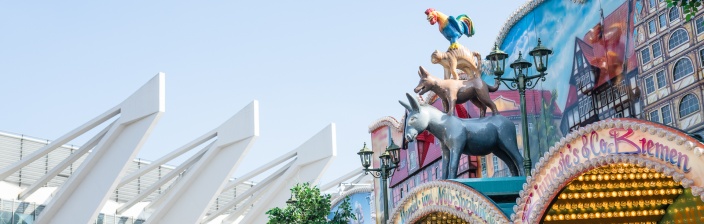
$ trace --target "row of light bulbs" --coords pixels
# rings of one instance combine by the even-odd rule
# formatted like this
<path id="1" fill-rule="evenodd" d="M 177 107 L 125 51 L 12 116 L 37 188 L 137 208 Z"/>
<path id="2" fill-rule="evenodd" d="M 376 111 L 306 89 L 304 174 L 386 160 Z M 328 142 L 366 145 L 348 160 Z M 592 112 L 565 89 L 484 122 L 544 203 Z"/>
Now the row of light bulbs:
<path id="1" fill-rule="evenodd" d="M 609 212 L 582 213 L 576 214 L 568 214 L 550 215 L 546 215 L 545 221 L 573 220 L 582 219 L 590 219 L 627 217 L 647 216 L 660 215 L 665 215 L 665 209 L 657 209 L 655 210 L 631 211 Z M 654 224 L 657 222 L 645 222 L 650 224 L 650 223 Z"/>
<path id="2" fill-rule="evenodd" d="M 588 209 L 594 210 L 597 209 L 614 209 L 627 208 L 638 207 L 643 208 L 648 207 L 652 207 L 671 204 L 675 201 L 672 199 L 653 199 L 645 200 L 642 199 L 638 200 L 611 201 L 578 203 L 567 203 L 553 204 L 551 208 L 551 212 L 561 213 L 570 211 L 576 209 L 581 209 L 579 210 Z"/>
<path id="3" fill-rule="evenodd" d="M 434 213 L 430 214 L 426 219 L 422 220 L 428 223 L 468 223 L 463 220 L 451 214 L 443 212 L 439 213 Z M 435 221 L 441 220 L 445 222 L 427 222 L 430 221 Z"/>
<path id="4" fill-rule="evenodd" d="M 679 183 L 672 180 L 660 180 L 654 181 L 643 181 L 623 182 L 619 182 L 589 183 L 572 183 L 568 185 L 567 189 L 571 191 L 586 190 L 614 189 L 646 188 L 665 187 L 670 187 L 679 186 Z"/>
<path id="5" fill-rule="evenodd" d="M 623 174 L 620 173 L 616 174 L 588 174 L 582 175 L 577 178 L 578 181 L 598 181 L 621 180 L 627 180 L 652 179 L 667 178 L 667 179 L 672 178 L 663 174 L 657 173 L 637 173 Z"/>
<path id="6" fill-rule="evenodd" d="M 585 173 L 586 174 L 603 174 L 632 173 L 655 173 L 657 172 L 653 169 L 648 168 L 632 167 L 616 167 L 612 168 L 602 168 L 591 170 Z"/>
<path id="7" fill-rule="evenodd" d="M 634 190 L 612 191 L 589 192 L 573 193 L 560 193 L 560 199 L 581 199 L 598 198 L 621 197 L 647 196 L 660 195 L 677 195 L 682 194 L 683 190 L 680 188 L 676 189 L 675 188 L 671 189 L 664 189 Z"/>

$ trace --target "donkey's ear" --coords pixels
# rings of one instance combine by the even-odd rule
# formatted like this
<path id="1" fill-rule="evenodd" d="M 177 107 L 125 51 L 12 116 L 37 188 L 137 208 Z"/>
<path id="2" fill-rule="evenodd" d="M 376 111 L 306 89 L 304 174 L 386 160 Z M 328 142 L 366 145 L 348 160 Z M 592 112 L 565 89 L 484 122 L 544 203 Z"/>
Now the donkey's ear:
<path id="1" fill-rule="evenodd" d="M 410 94 L 408 93 L 406 93 L 406 95 L 409 101 L 412 111 L 419 111 L 419 104 L 416 98 Z"/>
<path id="2" fill-rule="evenodd" d="M 399 101 L 399 102 L 404 108 L 410 112 L 411 110 L 412 112 L 412 108 L 406 103 L 400 100 Z"/>

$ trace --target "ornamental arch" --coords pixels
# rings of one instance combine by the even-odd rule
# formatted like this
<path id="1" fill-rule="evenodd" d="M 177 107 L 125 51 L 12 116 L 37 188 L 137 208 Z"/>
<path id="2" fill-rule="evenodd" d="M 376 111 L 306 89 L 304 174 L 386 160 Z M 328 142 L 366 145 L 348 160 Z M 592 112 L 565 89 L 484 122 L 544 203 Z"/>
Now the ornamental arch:
<path id="1" fill-rule="evenodd" d="M 547 152 L 535 166 L 521 191 L 511 219 L 515 223 L 535 223 L 552 221 L 556 218 L 564 223 L 569 219 L 576 221 L 606 217 L 630 217 L 634 219 L 641 216 L 661 215 L 672 218 L 678 210 L 668 208 L 682 196 L 688 196 L 691 202 L 700 207 L 704 206 L 704 157 L 704 144 L 681 132 L 663 125 L 642 120 L 625 118 L 597 122 L 577 130 L 565 137 Z M 588 215 L 581 219 L 570 214 L 560 217 L 558 213 L 550 211 L 555 202 L 561 199 L 568 199 L 572 197 L 607 198 L 633 197 L 630 206 L 625 199 L 625 207 L 633 208 L 636 204 L 640 207 L 653 209 L 633 210 L 624 210 L 614 209 L 616 200 L 604 202 L 589 202 L 589 207 L 601 207 L 591 210 L 582 208 L 572 209 L 583 212 L 581 216 Z M 634 180 L 628 183 L 648 182 L 648 186 L 624 187 L 610 188 L 594 193 L 585 189 L 576 190 L 584 186 L 591 186 L 579 182 L 586 178 L 603 179 L 607 173 L 607 179 Z M 650 196 L 657 195 L 663 196 L 649 206 L 640 205 L 643 194 Z M 701 213 L 701 209 L 689 208 L 686 223 L 700 223 L 704 220 L 695 220 L 690 217 L 702 216 L 691 212 Z M 654 188 L 650 188 L 650 182 L 654 182 Z M 630 172 L 618 172 L 619 169 Z"/>
<path id="2" fill-rule="evenodd" d="M 394 209 L 390 215 L 389 223 L 401 223 L 405 224 L 424 223 L 431 220 L 431 223 L 509 223 L 509 219 L 492 200 L 476 190 L 461 183 L 447 180 L 438 180 L 419 185 L 408 193 L 408 194 Z"/>

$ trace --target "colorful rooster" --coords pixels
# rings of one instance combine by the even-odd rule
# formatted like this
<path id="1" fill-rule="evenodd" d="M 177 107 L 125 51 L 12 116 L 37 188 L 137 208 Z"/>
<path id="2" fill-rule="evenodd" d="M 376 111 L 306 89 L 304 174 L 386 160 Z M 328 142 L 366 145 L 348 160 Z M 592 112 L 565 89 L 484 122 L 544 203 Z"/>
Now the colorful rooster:
<path id="1" fill-rule="evenodd" d="M 469 17 L 464 14 L 457 16 L 459 17 L 448 16 L 442 13 L 431 8 L 430 8 L 425 11 L 427 18 L 431 25 L 435 25 L 437 22 L 439 26 L 439 30 L 443 35 L 451 44 L 449 49 L 457 49 L 459 46 L 459 44 L 455 42 L 463 35 L 470 37 L 474 35 L 474 29 L 472 21 Z"/>

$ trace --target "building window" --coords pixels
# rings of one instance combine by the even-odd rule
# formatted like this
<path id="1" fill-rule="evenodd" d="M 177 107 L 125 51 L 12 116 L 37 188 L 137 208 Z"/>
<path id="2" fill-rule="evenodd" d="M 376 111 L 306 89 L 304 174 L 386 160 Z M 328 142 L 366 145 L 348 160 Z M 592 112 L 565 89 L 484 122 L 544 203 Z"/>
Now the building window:
<path id="1" fill-rule="evenodd" d="M 645 79 L 646 90 L 646 94 L 650 94 L 654 92 L 655 91 L 654 82 L 654 77 L 652 76 L 650 76 Z"/>
<path id="2" fill-rule="evenodd" d="M 437 180 L 439 179 L 440 173 L 439 175 L 440 169 L 439 171 L 439 166 L 435 166 L 437 167 L 434 167 L 434 179 Z"/>
<path id="3" fill-rule="evenodd" d="M 678 7 L 672 7 L 669 12 L 669 21 L 672 22 L 677 19 L 679 18 L 679 11 Z"/>
<path id="4" fill-rule="evenodd" d="M 660 71 L 656 73 L 657 83 L 658 90 L 659 89 L 665 87 L 667 83 L 665 77 L 664 71 Z"/>
<path id="5" fill-rule="evenodd" d="M 654 9 L 656 8 L 656 4 L 655 0 L 649 0 L 649 5 L 650 9 Z"/>
<path id="6" fill-rule="evenodd" d="M 662 120 L 664 121 L 661 123 L 666 124 L 671 124 L 672 122 L 672 120 L 670 106 L 668 105 L 661 107 Z"/>
<path id="7" fill-rule="evenodd" d="M 642 63 L 644 64 L 649 62 L 650 60 L 650 53 L 648 48 L 644 48 L 646 49 L 641 50 L 641 55 Z"/>
<path id="8" fill-rule="evenodd" d="M 659 17 L 660 28 L 664 28 L 667 24 L 666 15 L 664 14 L 660 14 Z"/>
<path id="9" fill-rule="evenodd" d="M 654 20 L 650 20 L 648 23 L 648 30 L 650 34 L 654 34 L 656 31 L 656 27 L 655 22 Z"/>
<path id="10" fill-rule="evenodd" d="M 659 42 L 657 42 L 650 46 L 652 46 L 653 55 L 652 53 L 653 58 L 657 58 L 661 56 L 662 55 L 661 50 L 661 46 Z"/>
<path id="11" fill-rule="evenodd" d="M 703 68 L 704 66 L 704 49 L 700 49 L 702 50 L 699 50 L 700 62 L 700 64 Z"/>
<path id="12" fill-rule="evenodd" d="M 678 80 L 684 77 L 693 73 L 693 67 L 690 59 L 688 58 L 683 58 L 676 62 L 676 63 L 673 70 L 673 78 L 674 80 Z"/>
<path id="13" fill-rule="evenodd" d="M 688 33 L 683 29 L 678 29 L 670 35 L 668 49 L 671 50 L 689 41 Z"/>
<path id="14" fill-rule="evenodd" d="M 487 167 L 486 160 L 486 156 L 481 156 L 480 162 L 481 164 L 481 171 L 482 177 L 486 177 L 487 175 L 487 170 L 486 165 Z"/>
<path id="15" fill-rule="evenodd" d="M 498 164 L 499 166 L 498 157 L 496 155 L 492 155 L 493 169 L 494 173 L 498 172 L 499 170 Z"/>
<path id="16" fill-rule="evenodd" d="M 681 101 L 679 107 L 679 112 L 680 118 L 684 117 L 693 113 L 694 113 L 699 110 L 699 106 L 698 99 L 693 94 L 689 94 L 685 96 L 684 96 Z"/>
<path id="17" fill-rule="evenodd" d="M 704 32 L 704 17 L 700 17 L 695 20 L 697 34 L 702 34 L 700 33 Z"/>
<path id="18" fill-rule="evenodd" d="M 654 122 L 658 122 L 659 124 L 660 120 L 659 115 L 659 111 L 657 110 L 655 110 L 650 112 L 650 121 Z"/>

